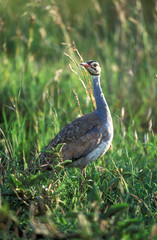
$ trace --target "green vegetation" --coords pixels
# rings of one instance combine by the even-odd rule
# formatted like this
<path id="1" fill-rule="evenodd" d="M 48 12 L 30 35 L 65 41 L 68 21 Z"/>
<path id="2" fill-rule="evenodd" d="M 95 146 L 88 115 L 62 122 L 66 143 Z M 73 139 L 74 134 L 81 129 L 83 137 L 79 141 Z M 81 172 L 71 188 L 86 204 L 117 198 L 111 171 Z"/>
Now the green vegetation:
<path id="1" fill-rule="evenodd" d="M 131 240 L 156 239 L 157 231 L 156 214 L 157 200 L 157 139 L 156 135 L 157 127 L 157 111 L 156 107 L 157 97 L 157 74 L 156 70 L 157 54 L 156 38 L 157 34 L 157 5 L 155 1 L 126 0 L 88 0 L 84 1 L 62 0 L 27 1 L 21 0 L 0 0 L 0 164 L 0 239 L 84 239 Z M 66 169 L 61 165 L 51 172 L 28 173 L 27 168 L 36 149 L 41 150 L 57 133 L 63 127 L 81 114 L 88 113 L 94 109 L 91 79 L 79 65 L 82 57 L 85 61 L 91 59 L 99 61 L 102 68 L 101 84 L 112 113 L 114 125 L 114 137 L 112 149 L 107 152 L 105 156 L 87 167 L 87 179 L 82 178 L 83 186 L 79 181 L 81 176 L 78 169 Z"/>

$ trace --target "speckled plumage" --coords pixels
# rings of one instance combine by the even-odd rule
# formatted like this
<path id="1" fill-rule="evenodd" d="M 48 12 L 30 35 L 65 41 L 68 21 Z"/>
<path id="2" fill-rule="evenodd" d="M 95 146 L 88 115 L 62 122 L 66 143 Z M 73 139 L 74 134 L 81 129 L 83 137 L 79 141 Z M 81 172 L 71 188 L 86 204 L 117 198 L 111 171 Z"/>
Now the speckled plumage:
<path id="1" fill-rule="evenodd" d="M 60 144 L 64 144 L 61 151 L 63 160 L 72 160 L 72 162 L 66 165 L 69 167 L 78 167 L 81 169 L 85 168 L 89 163 L 97 159 L 103 155 L 108 149 L 112 141 L 113 135 L 113 128 L 112 119 L 109 108 L 103 94 L 100 84 L 100 75 L 101 69 L 98 63 L 94 61 L 89 61 L 82 64 L 93 77 L 93 82 L 94 94 L 96 102 L 97 108 L 94 112 L 90 113 L 78 118 L 63 128 L 41 153 L 38 157 L 40 161 L 41 168 L 48 169 L 50 165 L 54 165 L 54 156 L 55 148 Z"/>

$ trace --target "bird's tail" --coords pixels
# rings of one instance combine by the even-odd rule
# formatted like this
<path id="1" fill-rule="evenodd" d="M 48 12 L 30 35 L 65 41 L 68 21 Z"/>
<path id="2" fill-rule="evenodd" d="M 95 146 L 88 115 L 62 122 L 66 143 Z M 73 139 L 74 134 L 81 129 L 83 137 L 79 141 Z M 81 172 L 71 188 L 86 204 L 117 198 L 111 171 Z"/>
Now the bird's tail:
<path id="1" fill-rule="evenodd" d="M 62 153 L 62 149 L 64 145 L 65 144 L 58 144 L 57 147 L 53 147 L 53 146 L 49 144 L 45 149 L 41 151 L 36 153 L 33 157 L 29 164 L 28 170 L 32 173 L 36 173 L 38 171 L 49 171 L 53 170 L 59 166 L 63 166 L 69 163 L 69 160 L 65 161 L 64 160 Z"/>

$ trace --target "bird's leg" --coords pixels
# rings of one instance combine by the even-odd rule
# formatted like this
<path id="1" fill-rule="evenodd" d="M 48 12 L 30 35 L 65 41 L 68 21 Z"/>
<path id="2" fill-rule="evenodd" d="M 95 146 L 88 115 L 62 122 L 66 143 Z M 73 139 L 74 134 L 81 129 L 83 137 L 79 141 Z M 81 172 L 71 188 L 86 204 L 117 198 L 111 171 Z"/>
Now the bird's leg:
<path id="1" fill-rule="evenodd" d="M 86 179 L 86 167 L 83 168 L 82 169 L 81 167 L 80 172 L 84 179 L 85 177 Z"/>
<path id="2" fill-rule="evenodd" d="M 79 187 L 81 192 L 83 192 L 83 184 L 86 177 L 86 166 L 85 168 L 81 168 L 80 170 L 81 176 L 79 176 Z M 83 176 L 83 180 L 82 178 Z"/>

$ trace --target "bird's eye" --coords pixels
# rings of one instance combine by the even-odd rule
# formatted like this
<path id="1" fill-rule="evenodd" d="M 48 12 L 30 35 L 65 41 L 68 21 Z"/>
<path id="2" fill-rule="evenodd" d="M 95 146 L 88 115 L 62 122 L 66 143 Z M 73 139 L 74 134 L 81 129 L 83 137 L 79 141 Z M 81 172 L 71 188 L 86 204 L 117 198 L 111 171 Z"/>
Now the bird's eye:
<path id="1" fill-rule="evenodd" d="M 93 64 L 94 67 L 97 67 L 97 64 Z"/>

